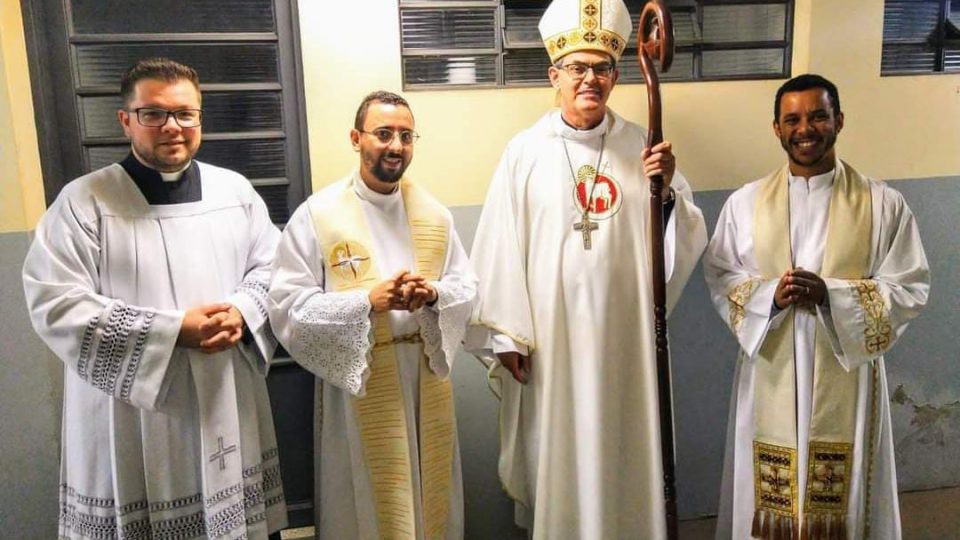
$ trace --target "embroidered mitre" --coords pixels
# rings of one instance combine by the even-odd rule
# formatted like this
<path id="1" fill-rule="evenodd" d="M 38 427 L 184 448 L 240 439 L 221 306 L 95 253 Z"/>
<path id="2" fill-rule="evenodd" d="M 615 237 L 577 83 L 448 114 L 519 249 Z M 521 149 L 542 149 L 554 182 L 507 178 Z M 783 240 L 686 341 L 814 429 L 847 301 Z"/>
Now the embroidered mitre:
<path id="1" fill-rule="evenodd" d="M 620 59 L 631 33 L 632 25 L 627 7 L 622 0 L 553 0 L 539 22 L 539 31 L 552 63 L 567 54 L 576 51 L 597 51 L 609 54 L 615 62 Z"/>

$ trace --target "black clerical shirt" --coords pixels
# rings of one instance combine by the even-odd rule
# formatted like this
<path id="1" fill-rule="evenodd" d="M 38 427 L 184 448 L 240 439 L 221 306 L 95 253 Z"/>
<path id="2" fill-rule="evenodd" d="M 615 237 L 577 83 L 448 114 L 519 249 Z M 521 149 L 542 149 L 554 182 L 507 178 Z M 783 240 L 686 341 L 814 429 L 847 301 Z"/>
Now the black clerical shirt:
<path id="1" fill-rule="evenodd" d="M 142 164 L 131 152 L 120 164 L 136 184 L 150 205 L 164 205 L 196 202 L 201 200 L 202 195 L 199 166 L 193 160 L 177 181 L 164 181 L 159 172 Z"/>

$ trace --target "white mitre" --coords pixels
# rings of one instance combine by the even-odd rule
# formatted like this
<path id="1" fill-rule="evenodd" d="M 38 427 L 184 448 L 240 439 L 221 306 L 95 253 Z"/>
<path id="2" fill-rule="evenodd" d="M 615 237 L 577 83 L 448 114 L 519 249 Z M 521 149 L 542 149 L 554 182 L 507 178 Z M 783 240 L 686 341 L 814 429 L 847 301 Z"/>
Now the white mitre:
<path id="1" fill-rule="evenodd" d="M 619 61 L 632 31 L 632 24 L 627 7 L 622 0 L 554 0 L 546 10 L 539 23 L 539 31 L 552 63 L 565 55 L 577 51 L 597 51 L 609 54 L 615 61 Z"/>

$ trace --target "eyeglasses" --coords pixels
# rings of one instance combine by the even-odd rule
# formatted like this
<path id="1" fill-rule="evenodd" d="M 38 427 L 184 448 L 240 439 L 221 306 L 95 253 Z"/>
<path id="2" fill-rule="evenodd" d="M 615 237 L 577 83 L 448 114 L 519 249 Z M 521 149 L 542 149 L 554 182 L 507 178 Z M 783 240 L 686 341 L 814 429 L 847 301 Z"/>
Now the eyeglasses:
<path id="1" fill-rule="evenodd" d="M 361 133 L 370 134 L 377 138 L 380 143 L 386 145 L 391 143 L 395 137 L 399 137 L 401 145 L 406 146 L 413 145 L 421 136 L 414 131 L 410 130 L 400 130 L 396 131 L 388 128 L 379 128 L 372 131 L 357 130 Z"/>
<path id="2" fill-rule="evenodd" d="M 146 127 L 161 127 L 165 125 L 171 115 L 180 127 L 187 128 L 193 128 L 201 126 L 202 116 L 202 109 L 182 109 L 174 111 L 169 111 L 158 108 L 146 107 L 136 108 L 127 112 L 135 113 L 139 124 Z"/>
<path id="3" fill-rule="evenodd" d="M 611 77 L 616 68 L 614 64 L 608 63 L 589 64 L 573 62 L 569 64 L 558 66 L 557 67 L 564 70 L 572 79 L 579 80 L 585 78 L 588 71 L 593 71 L 595 77 L 600 78 L 607 78 Z"/>

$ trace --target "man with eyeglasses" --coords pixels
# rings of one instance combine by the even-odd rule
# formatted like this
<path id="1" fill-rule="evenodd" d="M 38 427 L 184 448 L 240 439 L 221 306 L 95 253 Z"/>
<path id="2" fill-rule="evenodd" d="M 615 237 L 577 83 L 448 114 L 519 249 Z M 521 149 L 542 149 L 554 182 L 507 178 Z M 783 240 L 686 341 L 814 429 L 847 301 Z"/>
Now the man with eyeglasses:
<path id="1" fill-rule="evenodd" d="M 455 539 L 463 537 L 463 488 L 449 369 L 464 335 L 476 290 L 476 281 L 453 224 L 450 212 L 404 174 L 412 159 L 417 136 L 410 107 L 401 96 L 383 91 L 369 94 L 359 106 L 349 140 L 360 155 L 360 167 L 341 180 L 314 194 L 294 212 L 284 231 L 277 254 L 270 290 L 270 319 L 280 341 L 297 362 L 316 375 L 315 422 L 318 426 L 315 475 L 317 537 L 322 538 L 354 538 Z"/>
<path id="2" fill-rule="evenodd" d="M 65 363 L 59 538 L 197 537 L 264 538 L 286 524 L 286 509 L 280 479 L 277 447 L 265 380 L 266 368 L 276 346 L 267 321 L 267 289 L 270 266 L 280 234 L 250 182 L 238 173 L 193 160 L 201 142 L 202 110 L 198 75 L 192 68 L 167 59 L 140 60 L 122 76 L 120 123 L 132 146 L 127 158 L 68 183 L 44 215 L 23 267 L 24 290 L 35 330 Z"/>
<path id="3" fill-rule="evenodd" d="M 648 176 L 663 174 L 668 308 L 675 303 L 706 242 L 705 224 L 685 179 L 677 172 L 670 142 L 645 149 L 645 131 L 606 106 L 619 77 L 618 63 L 631 33 L 630 15 L 622 0 L 554 0 L 540 19 L 539 29 L 550 58 L 549 79 L 558 93 L 559 105 L 509 143 L 494 174 L 473 245 L 472 260 L 481 282 L 468 346 L 490 362 L 491 376 L 499 387 L 501 451 L 498 471 L 504 488 L 516 502 L 516 522 L 538 539 L 665 538 L 650 252 Z"/>

